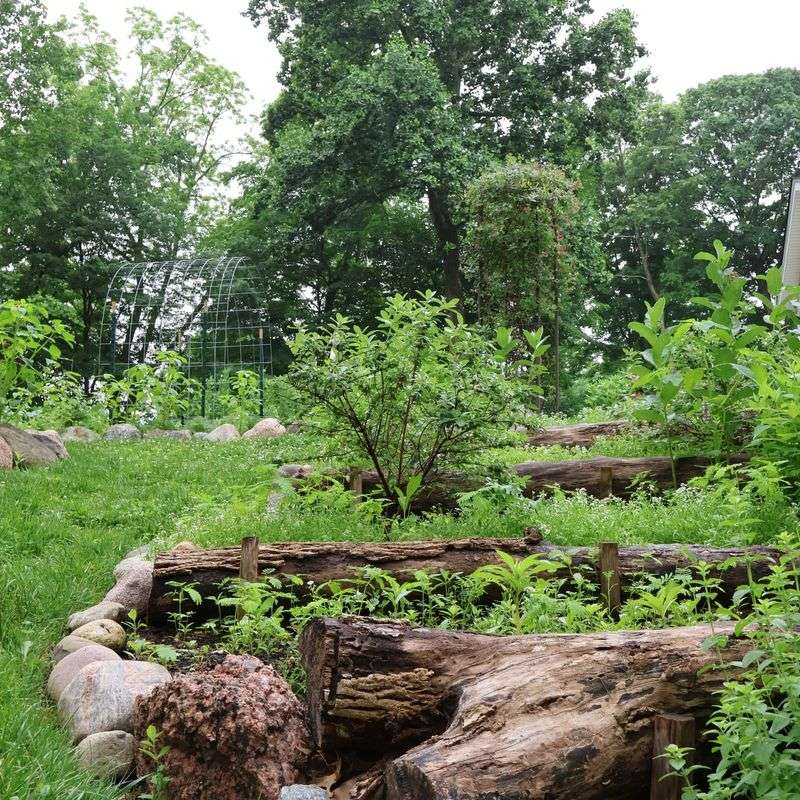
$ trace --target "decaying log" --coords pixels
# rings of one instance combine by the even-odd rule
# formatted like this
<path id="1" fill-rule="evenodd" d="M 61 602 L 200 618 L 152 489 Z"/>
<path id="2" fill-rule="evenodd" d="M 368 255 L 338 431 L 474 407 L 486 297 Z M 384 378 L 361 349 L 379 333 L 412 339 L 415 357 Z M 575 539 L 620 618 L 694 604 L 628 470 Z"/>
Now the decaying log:
<path id="1" fill-rule="evenodd" d="M 329 757 L 358 765 L 390 756 L 384 771 L 384 786 L 371 797 L 392 800 L 640 800 L 649 790 L 653 739 L 653 717 L 659 713 L 683 713 L 702 720 L 710 713 L 716 692 L 731 672 L 703 669 L 719 662 L 719 654 L 702 646 L 712 632 L 710 625 L 660 630 L 574 635 L 537 635 L 502 637 L 414 628 L 406 623 L 355 618 L 314 620 L 301 635 L 301 650 L 307 673 L 307 698 L 313 742 Z M 751 645 L 745 640 L 732 640 L 723 657 L 739 658 Z M 716 625 L 716 632 L 731 633 L 732 624 Z"/>
<path id="2" fill-rule="evenodd" d="M 408 579 L 419 569 L 431 573 L 445 570 L 467 574 L 488 563 L 499 563 L 495 552 L 499 549 L 521 558 L 535 551 L 542 537 L 536 529 L 528 529 L 524 538 L 476 538 L 452 540 L 431 540 L 395 543 L 389 542 L 358 543 L 350 542 L 290 542 L 260 545 L 258 552 L 258 572 L 267 570 L 283 575 L 299 575 L 316 584 L 355 576 L 359 569 L 366 566 L 377 566 L 396 576 Z M 206 596 L 214 592 L 221 581 L 239 575 L 241 547 L 213 549 L 194 549 L 182 548 L 159 554 L 155 558 L 149 613 L 157 615 L 172 607 L 170 582 L 194 582 L 200 594 Z"/>
<path id="3" fill-rule="evenodd" d="M 602 457 L 561 461 L 531 461 L 513 465 L 510 469 L 525 480 L 524 495 L 529 497 L 542 493 L 550 493 L 555 486 L 566 492 L 584 489 L 589 495 L 602 498 L 611 495 L 626 498 L 632 496 L 634 479 L 647 480 L 658 491 L 663 491 L 674 487 L 670 457 L 661 456 L 630 458 Z M 481 488 L 485 481 L 472 477 L 452 473 L 444 475 L 422 488 L 412 501 L 412 509 L 417 512 L 438 508 L 446 510 L 456 508 L 458 495 Z M 702 457 L 683 457 L 675 459 L 675 477 L 679 486 L 693 478 L 703 475 L 713 460 Z M 364 494 L 381 491 L 381 485 L 375 470 L 362 473 L 362 487 Z M 735 456 L 730 463 L 741 463 L 746 460 L 744 456 Z"/>
<path id="4" fill-rule="evenodd" d="M 554 574 L 567 579 L 571 568 L 597 569 L 599 553 L 597 547 L 564 547 L 543 543 L 538 532 L 530 529 L 526 538 L 476 538 L 453 540 L 432 540 L 391 543 L 311 542 L 292 542 L 260 545 L 258 553 L 258 572 L 266 570 L 285 575 L 299 575 L 316 584 L 353 577 L 361 567 L 370 565 L 382 568 L 400 580 L 412 579 L 416 570 L 469 574 L 482 565 L 498 562 L 496 551 L 501 550 L 519 558 L 535 553 L 553 561 L 563 561 L 566 565 Z M 667 544 L 618 547 L 623 595 L 627 578 L 642 573 L 661 575 L 688 568 L 700 560 L 712 565 L 736 559 L 735 565 L 714 573 L 721 581 L 721 590 L 729 595 L 747 580 L 746 560 L 751 560 L 753 578 L 758 579 L 768 573 L 770 563 L 776 563 L 782 552 L 779 548 L 760 547 L 719 549 L 696 545 Z M 173 607 L 169 582 L 194 582 L 202 596 L 214 595 L 221 580 L 239 575 L 241 547 L 216 549 L 180 549 L 156 555 L 149 614 L 155 619 Z"/>
<path id="5" fill-rule="evenodd" d="M 565 447 L 590 447 L 600 436 L 615 436 L 631 426 L 627 420 L 614 420 L 597 423 L 583 423 L 571 425 L 548 427 L 530 432 L 528 436 L 528 443 L 534 446 L 540 446 L 559 445 Z"/>

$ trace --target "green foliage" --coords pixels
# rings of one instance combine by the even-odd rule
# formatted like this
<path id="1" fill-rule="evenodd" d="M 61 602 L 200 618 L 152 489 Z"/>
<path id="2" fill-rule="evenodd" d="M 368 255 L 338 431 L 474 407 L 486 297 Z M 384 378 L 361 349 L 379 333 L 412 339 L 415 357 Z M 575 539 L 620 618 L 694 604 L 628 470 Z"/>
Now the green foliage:
<path id="1" fill-rule="evenodd" d="M 733 797 L 752 800 L 769 797 L 788 800 L 796 795 L 798 760 L 800 756 L 800 731 L 797 723 L 800 706 L 797 675 L 800 668 L 800 641 L 796 633 L 800 618 L 800 572 L 797 565 L 798 549 L 792 541 L 785 540 L 788 549 L 772 569 L 772 574 L 763 583 L 746 585 L 737 595 L 744 610 L 737 622 L 735 634 L 751 639 L 752 647 L 741 660 L 721 665 L 726 668 L 738 668 L 740 674 L 725 683 L 718 706 L 709 723 L 709 736 L 719 761 L 707 778 L 707 790 L 692 787 L 692 770 L 674 749 L 668 754 L 673 770 L 687 779 L 683 800 L 728 800 Z M 750 610 L 743 602 L 752 603 Z"/>
<path id="2" fill-rule="evenodd" d="M 612 281 L 596 286 L 606 340 L 617 354 L 634 341 L 626 327 L 643 303 L 667 296 L 676 319 L 691 313 L 691 298 L 713 289 L 706 276 L 693 265 L 691 255 L 716 239 L 727 242 L 752 274 L 762 273 L 779 260 L 783 241 L 790 176 L 800 173 L 800 133 L 791 122 L 800 111 L 800 70 L 778 68 L 757 74 L 724 76 L 688 90 L 674 103 L 665 104 L 655 97 L 631 114 L 633 135 L 604 150 L 605 158 L 596 183 L 605 226 L 604 249 L 612 267 Z"/>
<path id="3" fill-rule="evenodd" d="M 477 454 L 501 442 L 511 424 L 522 412 L 516 382 L 510 378 L 502 363 L 517 343 L 501 334 L 499 350 L 456 312 L 457 301 L 445 301 L 428 292 L 417 301 L 395 295 L 380 315 L 377 331 L 364 330 L 341 315 L 334 323 L 314 333 L 301 327 L 291 345 L 295 358 L 289 375 L 296 389 L 308 399 L 324 431 L 336 437 L 346 456 L 370 464 L 377 471 L 384 495 L 396 508 L 401 506 L 399 490 L 408 499 L 410 481 L 416 474 L 421 485 L 432 482 L 448 468 L 469 466 Z M 540 332 L 531 335 L 534 361 L 545 346 Z"/>
<path id="4" fill-rule="evenodd" d="M 693 302 L 709 312 L 703 320 L 689 319 L 669 327 L 664 324 L 665 298 L 649 306 L 644 323 L 632 322 L 629 327 L 647 341 L 649 347 L 640 353 L 643 363 L 633 369 L 637 377 L 632 388 L 648 390 L 643 406 L 635 412 L 636 418 L 661 425 L 666 433 L 672 453 L 672 430 L 677 422 L 688 424 L 695 435 L 707 440 L 713 453 L 721 460 L 740 450 L 743 437 L 748 433 L 747 415 L 756 414 L 755 438 L 751 446 L 778 464 L 787 454 L 780 449 L 781 434 L 776 433 L 783 419 L 789 423 L 786 442 L 791 437 L 792 415 L 793 367 L 800 344 L 793 327 L 797 318 L 790 304 L 797 291 L 791 290 L 779 301 L 782 290 L 779 271 L 773 268 L 763 277 L 769 294 L 756 294 L 755 298 L 766 312 L 764 319 L 773 328 L 751 322 L 755 309 L 746 292 L 747 280 L 735 272 L 731 264 L 733 253 L 716 240 L 714 253 L 701 252 L 695 258 L 707 262 L 707 276 L 719 293 L 693 298 Z"/>
<path id="5" fill-rule="evenodd" d="M 573 300 L 585 293 L 588 274 L 596 275 L 604 270 L 603 259 L 596 246 L 587 253 L 584 244 L 593 238 L 591 214 L 579 203 L 577 183 L 556 167 L 510 160 L 485 171 L 469 184 L 465 196 L 465 204 L 469 219 L 465 239 L 466 272 L 477 291 L 477 299 L 469 305 L 485 323 L 509 325 L 518 337 L 526 327 L 545 328 L 553 345 L 550 362 L 555 390 L 554 404 L 557 411 L 560 405 L 561 367 L 561 332 L 565 322 L 574 330 L 590 321 L 580 312 L 584 305 Z"/>
<path id="6" fill-rule="evenodd" d="M 182 368 L 186 363 L 186 359 L 178 353 L 166 351 L 156 354 L 156 365 L 138 364 L 128 367 L 119 378 L 109 373 L 103 376 L 102 394 L 112 422 L 131 421 L 139 424 L 152 421 L 157 426 L 169 425 L 185 415 L 191 406 L 192 396 L 199 391 L 199 381 L 188 377 Z"/>
<path id="7" fill-rule="evenodd" d="M 152 723 L 147 727 L 144 738 L 139 745 L 139 751 L 153 763 L 153 771 L 149 776 L 150 792 L 138 795 L 141 800 L 169 800 L 169 786 L 171 779 L 167 774 L 162 760 L 169 752 L 171 748 L 166 745 L 160 745 L 158 741 L 162 734 Z"/>
<path id="8" fill-rule="evenodd" d="M 38 292 L 53 295 L 72 306 L 79 321 L 75 328 L 74 367 L 88 376 L 97 349 L 97 331 L 111 273 L 109 262 L 174 258 L 195 247 L 221 211 L 220 171 L 230 153 L 238 148 L 220 142 L 220 125 L 238 119 L 246 95 L 239 78 L 205 55 L 207 42 L 203 30 L 183 14 L 164 21 L 147 9 L 134 9 L 130 16 L 130 52 L 121 52 L 87 12 L 81 11 L 68 31 L 65 23 L 47 24 L 41 6 L 34 18 L 14 23 L 31 70 L 11 71 L 22 76 L 26 86 L 15 88 L 11 105 L 18 108 L 13 125 L 0 125 L 0 296 L 28 296 Z M 7 21 L 4 1 L 0 37 Z M 24 2 L 23 7 L 35 8 L 39 3 Z"/>
<path id="9" fill-rule="evenodd" d="M 498 5 L 487 0 L 471 0 L 455 9 L 423 2 L 377 4 L 356 0 L 321 5 L 313 0 L 251 0 L 250 17 L 264 23 L 283 56 L 284 91 L 265 114 L 265 136 L 271 146 L 270 163 L 253 188 L 259 230 L 269 235 L 276 218 L 283 223 L 275 245 L 296 255 L 290 263 L 303 263 L 314 278 L 315 295 L 329 318 L 348 299 L 339 292 L 340 279 L 352 280 L 349 268 L 366 238 L 345 234 L 399 201 L 417 208 L 416 237 L 426 238 L 424 284 L 412 288 L 436 288 L 451 298 L 464 296 L 460 253 L 463 231 L 462 188 L 488 163 L 510 153 L 526 158 L 580 159 L 591 136 L 606 138 L 610 131 L 626 125 L 629 98 L 642 90 L 644 76 L 630 76 L 630 68 L 642 52 L 635 39 L 633 17 L 619 10 L 588 24 L 589 7 L 583 2 L 516 0 Z M 394 278 L 397 258 L 386 262 Z M 405 288 L 389 282 L 387 293 Z M 428 258 L 431 240 L 435 241 L 434 259 Z M 520 64 L 535 63 L 537 69 L 520 69 Z M 438 274 L 429 274 L 431 261 Z M 429 215 L 424 224 L 418 212 Z"/>
<path id="10" fill-rule="evenodd" d="M 0 304 L 0 415 L 7 414 L 12 389 L 33 395 L 40 389 L 44 382 L 45 369 L 57 364 L 61 356 L 60 345 L 71 345 L 74 340 L 72 334 L 59 319 L 49 319 L 45 307 L 22 300 L 9 300 Z"/>

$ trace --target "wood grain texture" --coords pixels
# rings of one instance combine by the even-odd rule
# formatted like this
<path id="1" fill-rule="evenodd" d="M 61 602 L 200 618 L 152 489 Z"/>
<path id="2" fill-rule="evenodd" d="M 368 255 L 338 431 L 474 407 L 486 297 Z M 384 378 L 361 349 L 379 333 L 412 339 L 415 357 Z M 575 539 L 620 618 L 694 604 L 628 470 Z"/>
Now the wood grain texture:
<path id="1" fill-rule="evenodd" d="M 389 758 L 384 769 L 384 785 L 371 797 L 392 800 L 639 800 L 649 794 L 655 715 L 680 712 L 702 720 L 709 715 L 716 692 L 731 672 L 701 669 L 717 662 L 717 654 L 702 647 L 711 630 L 708 625 L 662 630 L 573 635 L 493 636 L 414 628 L 405 623 L 355 618 L 314 620 L 302 634 L 301 649 L 306 670 L 311 732 L 317 747 L 344 765 Z M 738 659 L 750 645 L 746 640 L 732 640 L 724 656 Z M 716 632 L 732 632 L 731 624 L 722 624 Z"/>
<path id="2" fill-rule="evenodd" d="M 616 435 L 631 427 L 627 420 L 614 420 L 596 423 L 581 423 L 572 425 L 548 427 L 528 433 L 528 443 L 534 446 L 546 446 L 557 445 L 565 447 L 590 447 L 599 437 Z"/>
<path id="3" fill-rule="evenodd" d="M 572 566 L 598 570 L 598 547 L 564 547 L 543 543 L 537 532 L 522 538 L 475 538 L 452 540 L 428 540 L 393 543 L 293 542 L 260 545 L 258 552 L 258 572 L 269 570 L 279 575 L 297 575 L 318 584 L 331 580 L 343 580 L 354 577 L 359 569 L 369 565 L 382 568 L 400 580 L 409 580 L 418 569 L 431 573 L 445 571 L 469 574 L 485 564 L 499 563 L 496 553 L 499 549 L 519 559 L 534 553 L 553 561 L 568 561 Z M 712 573 L 721 580 L 722 591 L 729 595 L 739 586 L 747 582 L 746 558 L 753 560 L 752 571 L 755 580 L 768 574 L 770 564 L 776 563 L 783 552 L 778 548 L 762 547 L 720 549 L 697 545 L 665 544 L 663 545 L 619 546 L 619 562 L 623 595 L 627 579 L 638 574 L 664 575 L 679 569 L 690 569 L 699 560 L 721 567 Z M 152 619 L 157 619 L 173 608 L 168 581 L 194 582 L 203 597 L 215 594 L 220 581 L 239 575 L 241 547 L 214 549 L 180 549 L 156 555 L 149 610 Z M 554 576 L 568 579 L 571 570 L 565 566 L 554 571 Z"/>

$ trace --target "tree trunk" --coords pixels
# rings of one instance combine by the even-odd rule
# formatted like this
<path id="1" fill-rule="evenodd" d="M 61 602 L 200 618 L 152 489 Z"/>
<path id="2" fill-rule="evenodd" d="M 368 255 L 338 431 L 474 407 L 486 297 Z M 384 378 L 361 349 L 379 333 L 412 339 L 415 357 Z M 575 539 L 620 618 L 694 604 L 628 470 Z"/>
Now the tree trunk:
<path id="1" fill-rule="evenodd" d="M 708 625 L 662 630 L 573 635 L 538 635 L 502 637 L 412 628 L 409 624 L 356 618 L 314 620 L 301 636 L 301 650 L 307 674 L 307 699 L 313 743 L 330 759 L 341 759 L 343 777 L 385 757 L 384 784 L 371 797 L 394 800 L 639 800 L 648 793 L 653 743 L 653 717 L 659 713 L 683 713 L 704 721 L 711 711 L 716 693 L 731 672 L 703 669 L 720 661 L 719 654 L 702 646 L 713 630 Z M 734 640 L 723 656 L 738 659 L 750 646 L 746 640 Z M 731 623 L 716 626 L 716 632 L 731 633 Z"/>
<path id="2" fill-rule="evenodd" d="M 667 456 L 632 458 L 601 457 L 561 461 L 538 461 L 524 462 L 510 467 L 520 476 L 525 478 L 524 496 L 530 497 L 540 493 L 550 493 L 555 486 L 564 491 L 584 490 L 590 495 L 603 498 L 611 495 L 627 498 L 633 493 L 633 479 L 647 480 L 658 492 L 673 488 L 672 460 Z M 481 488 L 486 483 L 482 479 L 454 473 L 441 475 L 421 489 L 412 501 L 412 509 L 417 512 L 433 508 L 456 509 L 458 495 Z M 675 471 L 679 485 L 704 474 L 706 469 L 714 461 L 701 457 L 683 457 L 675 460 Z M 369 470 L 361 475 L 364 495 L 381 488 L 377 473 Z M 740 463 L 745 460 L 745 456 L 734 456 L 730 463 Z M 610 485 L 603 471 L 611 470 Z"/>
<path id="3" fill-rule="evenodd" d="M 443 251 L 443 283 L 446 296 L 450 299 L 463 300 L 463 288 L 460 264 L 460 232 L 458 226 L 453 222 L 449 205 L 449 194 L 446 188 L 430 188 L 427 192 L 429 209 L 436 233 Z M 464 309 L 458 309 L 463 313 Z"/>
<path id="4" fill-rule="evenodd" d="M 528 443 L 534 446 L 540 446 L 559 445 L 565 447 L 590 447 L 600 436 L 612 436 L 622 432 L 631 426 L 626 420 L 614 420 L 605 422 L 593 423 L 582 423 L 573 425 L 549 427 L 530 432 L 528 436 Z"/>
<path id="5" fill-rule="evenodd" d="M 552 574 L 557 577 L 569 578 L 572 571 L 580 568 L 597 569 L 598 551 L 596 547 L 564 547 L 541 543 L 539 532 L 533 531 L 525 538 L 499 539 L 483 538 L 386 543 L 316 543 L 294 542 L 259 546 L 258 571 L 270 570 L 279 575 L 300 575 L 317 585 L 330 580 L 343 580 L 354 577 L 360 568 L 368 565 L 380 567 L 401 581 L 412 579 L 416 570 L 470 574 L 483 565 L 500 562 L 495 554 L 499 550 L 520 558 L 536 553 L 547 559 L 566 563 Z M 753 561 L 751 569 L 754 580 L 763 577 L 783 553 L 777 548 L 759 547 L 718 549 L 695 545 L 666 544 L 619 547 L 619 556 L 623 593 L 627 577 L 638 574 L 664 575 L 679 569 L 689 569 L 700 560 L 712 565 L 734 559 L 742 562 L 714 574 L 721 582 L 721 590 L 729 596 L 739 586 L 747 582 L 746 558 Z M 193 582 L 204 597 L 215 594 L 221 580 L 239 575 L 241 547 L 218 549 L 180 549 L 156 555 L 149 612 L 155 620 L 173 607 L 169 582 Z"/>

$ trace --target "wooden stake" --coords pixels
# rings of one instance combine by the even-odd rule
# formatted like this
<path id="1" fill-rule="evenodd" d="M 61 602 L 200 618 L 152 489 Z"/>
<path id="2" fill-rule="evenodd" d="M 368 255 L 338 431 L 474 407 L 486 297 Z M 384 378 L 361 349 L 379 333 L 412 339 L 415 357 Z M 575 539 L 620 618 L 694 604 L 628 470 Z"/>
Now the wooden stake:
<path id="1" fill-rule="evenodd" d="M 350 490 L 355 496 L 356 502 L 361 502 L 364 493 L 363 482 L 363 472 L 359 470 L 350 474 L 349 485 Z"/>
<path id="2" fill-rule="evenodd" d="M 668 745 L 673 744 L 683 747 L 694 747 L 695 741 L 695 719 L 691 715 L 669 714 L 659 714 L 654 719 L 653 758 L 651 777 L 651 789 L 650 796 L 651 800 L 680 800 L 685 783 L 683 778 L 676 776 L 666 777 L 671 771 L 667 759 L 658 757 L 663 755 Z"/>
<path id="3" fill-rule="evenodd" d="M 259 552 L 259 541 L 257 537 L 243 537 L 241 543 L 241 554 L 239 575 L 242 580 L 250 582 L 257 582 L 259 574 L 258 564 Z M 236 618 L 239 619 L 245 614 L 238 605 L 236 611 Z"/>
<path id="4" fill-rule="evenodd" d="M 602 597 L 612 614 L 616 614 L 621 606 L 621 585 L 618 543 L 604 542 L 600 544 L 599 562 L 600 584 Z"/>
<path id="5" fill-rule="evenodd" d="M 603 466 L 599 468 L 600 476 L 600 488 L 599 493 L 601 497 L 610 497 L 613 493 L 613 470 L 611 467 Z"/>

